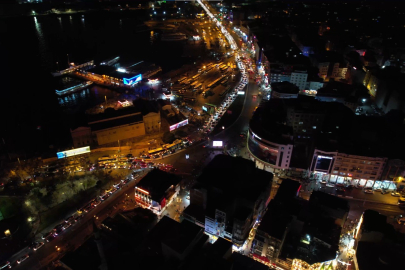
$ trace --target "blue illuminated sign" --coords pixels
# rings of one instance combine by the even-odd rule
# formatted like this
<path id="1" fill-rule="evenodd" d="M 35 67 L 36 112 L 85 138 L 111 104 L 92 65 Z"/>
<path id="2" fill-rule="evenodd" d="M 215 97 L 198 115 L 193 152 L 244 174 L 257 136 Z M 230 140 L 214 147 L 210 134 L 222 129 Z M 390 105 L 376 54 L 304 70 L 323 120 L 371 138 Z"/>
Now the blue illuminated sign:
<path id="1" fill-rule="evenodd" d="M 125 85 L 132 85 L 142 80 L 142 74 L 138 74 L 140 75 L 137 75 L 133 77 L 128 79 L 129 78 L 123 78 L 123 81 Z"/>

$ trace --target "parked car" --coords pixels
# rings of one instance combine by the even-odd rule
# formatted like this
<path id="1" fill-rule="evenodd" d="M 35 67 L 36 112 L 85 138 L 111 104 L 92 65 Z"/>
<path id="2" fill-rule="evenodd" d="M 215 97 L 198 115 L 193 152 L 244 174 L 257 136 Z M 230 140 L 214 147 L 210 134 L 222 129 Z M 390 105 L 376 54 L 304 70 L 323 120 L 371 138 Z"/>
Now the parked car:
<path id="1" fill-rule="evenodd" d="M 392 192 L 391 195 L 395 197 L 399 197 L 402 195 L 398 192 Z"/>
<path id="2" fill-rule="evenodd" d="M 35 251 L 41 248 L 44 244 L 44 242 L 36 242 L 35 244 L 34 242 L 33 249 Z"/>
<path id="3" fill-rule="evenodd" d="M 364 193 L 373 194 L 374 192 L 372 188 L 365 188 L 364 191 Z"/>
<path id="4" fill-rule="evenodd" d="M 7 261 L 1 264 L 0 265 L 0 269 L 12 268 L 11 267 L 11 265 L 9 261 Z"/>

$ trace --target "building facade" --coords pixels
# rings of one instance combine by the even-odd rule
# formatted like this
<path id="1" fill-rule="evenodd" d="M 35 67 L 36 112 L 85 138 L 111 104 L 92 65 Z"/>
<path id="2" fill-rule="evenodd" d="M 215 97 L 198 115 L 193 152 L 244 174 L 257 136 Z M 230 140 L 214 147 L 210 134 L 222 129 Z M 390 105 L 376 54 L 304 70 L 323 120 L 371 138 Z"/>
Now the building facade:
<path id="1" fill-rule="evenodd" d="M 256 163 L 256 167 L 270 172 L 273 172 L 278 169 L 288 169 L 290 164 L 293 148 L 293 143 L 287 144 L 281 144 L 269 141 L 256 135 L 251 128 L 248 135 L 248 148 L 250 159 Z"/>
<path id="2" fill-rule="evenodd" d="M 388 159 L 384 157 L 371 157 L 347 154 L 336 151 L 334 152 L 323 151 L 319 149 L 315 149 L 310 169 L 311 172 L 316 179 L 333 183 L 342 184 L 351 184 L 357 186 L 377 189 L 378 188 L 395 189 L 396 187 L 392 181 L 384 180 L 382 182 L 383 172 Z"/>
<path id="3" fill-rule="evenodd" d="M 307 88 L 306 87 L 307 79 L 308 75 L 306 71 L 295 71 L 291 73 L 291 77 L 290 81 L 291 83 L 296 85 L 299 89 L 299 90 L 303 90 Z"/>

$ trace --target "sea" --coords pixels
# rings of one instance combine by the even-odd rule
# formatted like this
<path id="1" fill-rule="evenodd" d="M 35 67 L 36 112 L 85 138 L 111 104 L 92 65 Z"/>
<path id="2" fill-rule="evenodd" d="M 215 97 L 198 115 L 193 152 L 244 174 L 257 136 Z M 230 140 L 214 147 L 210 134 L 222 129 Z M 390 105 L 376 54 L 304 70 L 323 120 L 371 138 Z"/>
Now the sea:
<path id="1" fill-rule="evenodd" d="M 164 73 L 190 63 L 192 59 L 181 57 L 183 53 L 183 46 L 176 42 L 172 43 L 159 41 L 159 33 L 142 26 L 141 16 L 133 13 L 129 16 L 105 16 L 105 13 L 82 14 L 55 16 L 18 17 L 0 19 L 0 111 L 0 152 L 19 153 L 28 156 L 38 155 L 47 152 L 54 152 L 65 149 L 71 144 L 70 129 L 83 124 L 85 110 L 103 102 L 105 97 L 110 98 L 118 94 L 107 88 L 94 85 L 90 88 L 62 98 L 57 96 L 54 92 L 66 86 L 67 79 L 52 77 L 51 72 L 68 67 L 68 62 L 81 63 L 91 60 L 98 62 L 120 56 L 126 63 L 144 61 L 151 62 L 162 67 Z"/>

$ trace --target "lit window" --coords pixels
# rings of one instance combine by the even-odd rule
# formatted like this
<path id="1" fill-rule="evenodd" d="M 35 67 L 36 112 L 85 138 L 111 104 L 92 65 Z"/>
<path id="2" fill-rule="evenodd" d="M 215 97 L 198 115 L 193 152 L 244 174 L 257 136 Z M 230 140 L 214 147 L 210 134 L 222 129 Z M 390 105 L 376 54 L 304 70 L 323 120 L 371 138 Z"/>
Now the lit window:
<path id="1" fill-rule="evenodd" d="M 339 126 L 336 126 L 336 129 L 339 129 Z"/>
<path id="2" fill-rule="evenodd" d="M 300 125 L 304 124 L 302 123 L 304 122 L 299 122 Z"/>
<path id="3" fill-rule="evenodd" d="M 306 132 L 306 129 L 301 130 L 304 132 Z"/>
<path id="4" fill-rule="evenodd" d="M 313 126 L 313 129 L 316 129 L 316 126 Z"/>

